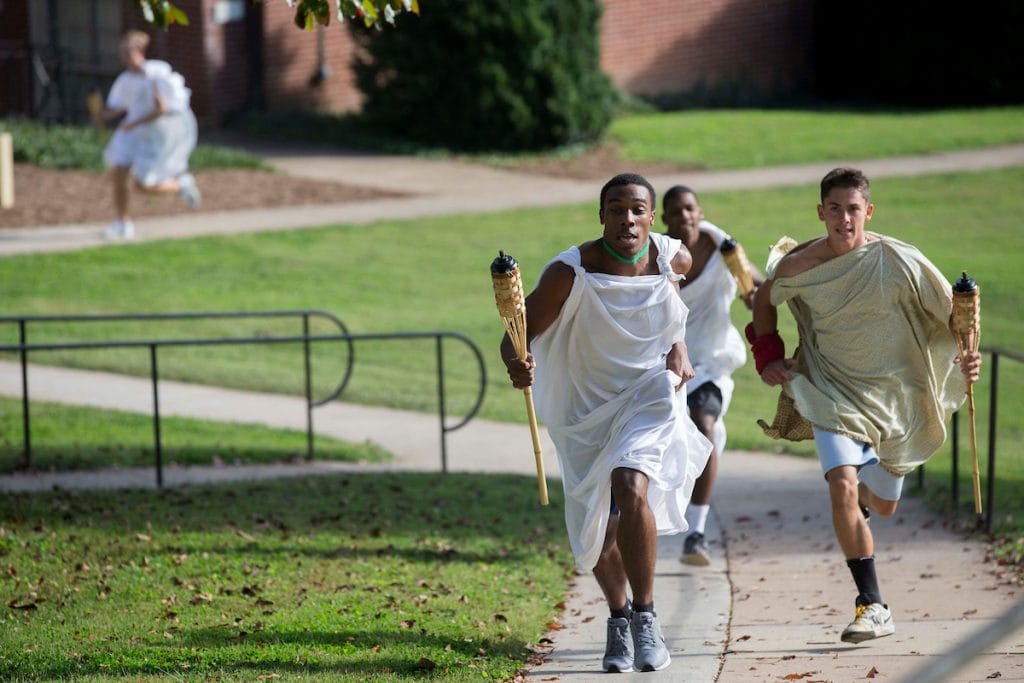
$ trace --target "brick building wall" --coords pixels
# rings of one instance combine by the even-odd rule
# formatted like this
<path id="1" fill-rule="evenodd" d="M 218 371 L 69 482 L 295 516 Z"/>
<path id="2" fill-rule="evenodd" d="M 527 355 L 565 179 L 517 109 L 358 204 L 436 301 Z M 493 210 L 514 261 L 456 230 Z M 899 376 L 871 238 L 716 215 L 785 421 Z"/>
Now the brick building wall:
<path id="1" fill-rule="evenodd" d="M 813 22 L 814 0 L 647 0 L 637 1 L 605 0 L 602 20 L 601 67 L 621 90 L 638 95 L 685 92 L 698 88 L 716 89 L 727 88 L 764 92 L 793 89 L 809 84 L 813 74 Z"/>
<path id="2" fill-rule="evenodd" d="M 188 14 L 190 23 L 188 27 L 175 26 L 168 30 L 155 29 L 144 22 L 135 0 L 123 2 L 124 25 L 126 30 L 132 28 L 143 30 L 151 35 L 151 43 L 146 55 L 151 58 L 166 60 L 185 77 L 187 85 L 192 91 L 193 109 L 202 123 L 219 123 L 227 114 L 242 108 L 251 102 L 255 91 L 251 85 L 255 73 L 251 63 L 250 51 L 258 48 L 258 42 L 254 40 L 250 22 L 258 19 L 261 9 L 258 3 L 245 2 L 245 16 L 221 23 L 214 20 L 214 6 L 217 0 L 176 0 L 175 4 Z"/>
<path id="3" fill-rule="evenodd" d="M 687 92 L 696 88 L 742 91 L 752 95 L 789 91 L 807 85 L 813 76 L 813 0 L 604 0 L 601 42 L 601 66 L 621 90 L 638 95 Z M 224 23 L 213 22 L 215 0 L 175 0 L 189 15 L 191 26 L 160 31 L 144 25 L 135 0 L 123 0 L 125 27 L 144 28 L 154 37 L 149 56 L 168 60 L 184 75 L 193 92 L 194 110 L 203 122 L 219 122 L 229 113 L 258 102 L 270 109 L 295 109 L 338 112 L 359 110 L 362 100 L 350 65 L 357 49 L 347 21 L 340 26 L 333 17 L 330 26 L 306 33 L 293 24 L 294 11 L 284 0 L 244 1 L 245 18 Z"/>
<path id="4" fill-rule="evenodd" d="M 339 26 L 333 15 L 330 25 L 308 32 L 298 29 L 293 22 L 294 10 L 283 0 L 263 0 L 263 90 L 265 103 L 269 109 L 279 108 L 340 112 L 356 110 L 361 106 L 362 97 L 356 86 L 354 73 L 349 66 L 357 49 L 347 22 Z M 322 64 L 329 70 L 323 79 L 316 78 Z"/>

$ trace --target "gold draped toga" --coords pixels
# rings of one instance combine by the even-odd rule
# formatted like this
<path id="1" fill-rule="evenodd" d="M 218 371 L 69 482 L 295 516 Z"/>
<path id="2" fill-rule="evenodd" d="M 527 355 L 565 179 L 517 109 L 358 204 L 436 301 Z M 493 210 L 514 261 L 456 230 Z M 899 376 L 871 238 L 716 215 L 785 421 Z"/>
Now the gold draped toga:
<path id="1" fill-rule="evenodd" d="M 787 302 L 798 326 L 800 340 L 793 377 L 783 388 L 799 415 L 816 427 L 871 444 L 878 454 L 883 468 L 896 475 L 905 475 L 922 464 L 944 443 L 948 418 L 964 401 L 967 384 L 956 363 L 957 349 L 948 325 L 952 304 L 952 288 L 936 267 L 913 246 L 887 236 L 875 235 L 879 239 L 796 275 L 773 280 L 770 303 L 777 306 Z M 793 439 L 793 434 L 780 433 L 778 416 L 772 429 L 761 423 L 769 437 Z M 777 263 L 769 263 L 769 275 Z"/>

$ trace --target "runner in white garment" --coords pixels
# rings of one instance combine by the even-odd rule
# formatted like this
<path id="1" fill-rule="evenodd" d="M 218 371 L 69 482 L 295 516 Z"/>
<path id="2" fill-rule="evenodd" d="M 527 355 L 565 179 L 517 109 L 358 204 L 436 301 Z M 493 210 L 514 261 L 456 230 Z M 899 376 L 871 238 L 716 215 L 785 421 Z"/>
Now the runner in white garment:
<path id="1" fill-rule="evenodd" d="M 669 236 L 681 240 L 691 253 L 693 261 L 686 278 L 679 283 L 681 298 L 689 310 L 685 342 L 696 375 L 687 385 L 687 401 L 690 417 L 704 436 L 713 442 L 714 449 L 701 476 L 697 481 L 685 516 L 690 530 L 684 542 L 682 561 L 695 566 L 708 566 L 710 560 L 705 530 L 719 457 L 725 450 L 726 430 L 723 420 L 731 401 L 734 385 L 731 374 L 746 362 L 746 345 L 730 318 L 730 308 L 736 297 L 737 285 L 720 252 L 721 244 L 730 236 L 704 218 L 704 212 L 695 192 L 687 186 L 678 185 L 670 188 L 664 195 L 661 215 Z M 751 276 L 756 287 L 763 283 L 763 276 L 751 265 Z M 752 292 L 743 299 L 749 309 L 752 304 Z"/>
<path id="2" fill-rule="evenodd" d="M 566 250 L 546 266 L 534 291 L 526 299 L 527 329 L 532 351 L 525 361 L 518 359 L 507 335 L 501 344 L 501 353 L 515 388 L 535 385 L 536 408 L 556 447 L 565 495 L 565 516 L 570 543 L 580 570 L 593 571 L 610 606 L 603 669 L 617 672 L 663 670 L 671 659 L 654 609 L 654 573 L 658 535 L 685 532 L 685 509 L 695 481 L 704 467 L 712 446 L 688 419 L 680 388 L 694 375 L 684 344 L 686 308 L 679 297 L 677 283 L 690 268 L 690 255 L 678 240 L 650 232 L 654 219 L 655 192 L 648 181 L 634 173 L 613 177 L 601 190 L 599 215 L 603 226 L 603 237 Z"/>
<path id="3" fill-rule="evenodd" d="M 105 164 L 111 169 L 116 219 L 103 234 L 108 239 L 131 239 L 134 235 L 134 226 L 129 213 L 129 176 L 133 179 L 136 190 L 150 194 L 178 193 L 192 209 L 199 205 L 201 197 L 194 178 L 188 171 L 189 158 L 197 143 L 196 121 L 190 107 L 191 90 L 185 86 L 184 78 L 165 61 L 145 59 L 150 37 L 142 31 L 127 31 L 120 44 L 120 55 L 125 68 L 112 85 L 102 117 L 108 120 L 122 119 L 104 151 Z"/>

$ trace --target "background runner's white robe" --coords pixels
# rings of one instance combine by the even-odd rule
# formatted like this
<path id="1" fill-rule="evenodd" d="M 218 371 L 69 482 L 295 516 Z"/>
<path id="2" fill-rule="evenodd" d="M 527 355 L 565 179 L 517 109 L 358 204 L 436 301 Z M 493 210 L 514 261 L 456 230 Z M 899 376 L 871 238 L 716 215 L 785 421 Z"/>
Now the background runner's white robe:
<path id="1" fill-rule="evenodd" d="M 687 395 L 706 382 L 712 382 L 721 390 L 723 402 L 722 412 L 714 427 L 714 441 L 719 454 L 725 451 L 726 431 L 723 419 L 730 404 L 734 386 L 731 374 L 746 362 L 746 346 L 739 332 L 732 323 L 730 313 L 732 303 L 736 297 L 737 284 L 717 248 L 698 277 L 679 290 L 680 296 L 689 311 L 686 323 L 685 340 L 690 360 L 696 374 L 687 384 Z M 700 231 L 709 235 L 718 248 L 728 235 L 709 221 L 701 221 L 698 227 Z"/>
<path id="2" fill-rule="evenodd" d="M 129 166 L 134 177 L 144 185 L 152 186 L 187 173 L 189 158 L 197 143 L 197 123 L 190 106 L 191 91 L 185 84 L 184 78 L 166 62 L 159 60 L 145 60 L 142 74 L 126 70 L 115 80 L 107 99 L 107 107 L 126 110 L 125 121 L 132 122 L 149 115 L 156 106 L 156 91 L 160 94 L 167 112 L 153 121 L 130 130 L 117 129 L 106 146 L 104 155 L 107 166 Z"/>
<path id="3" fill-rule="evenodd" d="M 580 570 L 591 571 L 598 561 L 610 512 L 610 478 L 613 468 L 626 467 L 641 471 L 649 477 L 648 499 L 661 535 L 687 531 L 684 515 L 695 481 L 704 469 L 711 447 L 689 418 L 683 391 L 674 391 L 681 378 L 664 367 L 671 344 L 684 338 L 687 310 L 677 294 L 679 276 L 672 271 L 670 262 L 681 242 L 652 232 L 660 275 L 630 277 L 586 272 L 581 265 L 580 252 L 575 246 L 553 259 L 570 265 L 576 274 L 573 285 L 556 321 L 530 344 L 537 363 L 535 390 L 537 413 L 545 423 L 557 451 L 566 499 L 565 517 L 570 544 Z"/>

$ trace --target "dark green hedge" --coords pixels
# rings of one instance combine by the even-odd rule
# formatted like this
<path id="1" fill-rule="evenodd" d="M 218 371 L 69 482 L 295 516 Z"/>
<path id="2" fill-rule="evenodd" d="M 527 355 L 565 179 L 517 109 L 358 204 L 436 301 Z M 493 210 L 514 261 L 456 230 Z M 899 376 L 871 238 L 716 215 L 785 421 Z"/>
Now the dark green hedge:
<path id="1" fill-rule="evenodd" d="M 359 87 L 366 97 L 363 119 L 385 133 L 424 144 L 466 150 L 534 150 L 597 140 L 611 121 L 616 101 L 615 89 L 599 67 L 599 3 L 595 0 L 474 0 L 422 0 L 420 16 L 401 15 L 395 28 L 358 33 L 370 59 L 357 59 L 355 66 Z"/>

